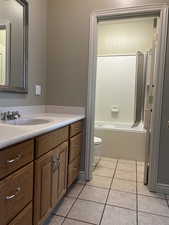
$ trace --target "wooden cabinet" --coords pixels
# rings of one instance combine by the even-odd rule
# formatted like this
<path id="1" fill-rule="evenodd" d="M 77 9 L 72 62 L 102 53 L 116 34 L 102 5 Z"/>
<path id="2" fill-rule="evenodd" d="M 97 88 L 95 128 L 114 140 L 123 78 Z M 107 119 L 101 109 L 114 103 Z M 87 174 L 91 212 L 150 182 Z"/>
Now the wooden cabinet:
<path id="1" fill-rule="evenodd" d="M 26 205 L 26 209 L 25 207 L 22 212 L 17 215 L 17 217 L 8 224 L 11 225 L 32 225 L 32 203 L 30 203 L 27 207 Z"/>
<path id="2" fill-rule="evenodd" d="M 0 223 L 1 225 L 5 225 L 9 223 L 28 203 L 32 201 L 33 193 L 33 163 L 32 163 L 22 169 L 19 170 L 13 174 L 4 179 L 0 182 L 0 215 L 1 213 L 0 219 Z"/>
<path id="3" fill-rule="evenodd" d="M 83 132 L 83 121 L 79 121 L 72 124 L 32 139 L 4 149 L 0 151 L 0 225 L 42 225 L 49 215 L 51 211 L 59 202 L 62 199 L 68 188 L 78 177 L 80 170 L 80 156 L 82 148 Z"/>
<path id="4" fill-rule="evenodd" d="M 34 224 L 42 224 L 42 223 L 46 218 L 50 212 L 51 210 L 58 202 L 63 196 L 65 194 L 67 186 L 67 172 L 68 150 L 68 144 L 69 143 L 65 142 L 48 153 L 36 160 L 35 165 L 35 190 L 34 195 L 35 193 L 34 200 Z"/>

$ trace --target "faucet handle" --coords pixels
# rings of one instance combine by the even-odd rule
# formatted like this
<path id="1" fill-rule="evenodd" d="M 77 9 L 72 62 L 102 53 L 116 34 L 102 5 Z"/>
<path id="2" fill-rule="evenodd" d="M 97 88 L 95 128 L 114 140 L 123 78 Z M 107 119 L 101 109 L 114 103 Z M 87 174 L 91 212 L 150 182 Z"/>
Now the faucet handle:
<path id="1" fill-rule="evenodd" d="M 21 115 L 19 111 L 17 111 L 15 112 L 19 119 L 21 116 Z"/>
<path id="2" fill-rule="evenodd" d="M 8 111 L 6 116 L 7 118 L 7 120 L 12 120 L 13 114 L 11 111 Z"/>
<path id="3" fill-rule="evenodd" d="M 3 121 L 7 120 L 7 112 L 1 112 L 1 120 L 5 120 Z"/>
<path id="4" fill-rule="evenodd" d="M 21 117 L 21 113 L 20 115 L 19 111 L 15 111 L 14 113 L 13 111 L 13 119 L 17 119 Z"/>

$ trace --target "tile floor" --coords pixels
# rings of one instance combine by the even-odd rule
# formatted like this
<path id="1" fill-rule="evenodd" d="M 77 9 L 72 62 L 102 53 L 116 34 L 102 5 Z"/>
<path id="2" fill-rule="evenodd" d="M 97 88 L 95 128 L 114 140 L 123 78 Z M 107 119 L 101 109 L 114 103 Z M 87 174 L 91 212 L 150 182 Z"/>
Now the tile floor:
<path id="1" fill-rule="evenodd" d="M 122 225 L 169 225 L 169 196 L 149 192 L 147 188 L 143 183 L 144 164 L 140 162 L 123 160 L 119 160 L 107 158 L 102 158 L 93 173 L 93 179 L 89 182 L 85 184 L 75 183 L 60 205 L 53 213 L 52 219 L 48 222 L 48 225 Z"/>

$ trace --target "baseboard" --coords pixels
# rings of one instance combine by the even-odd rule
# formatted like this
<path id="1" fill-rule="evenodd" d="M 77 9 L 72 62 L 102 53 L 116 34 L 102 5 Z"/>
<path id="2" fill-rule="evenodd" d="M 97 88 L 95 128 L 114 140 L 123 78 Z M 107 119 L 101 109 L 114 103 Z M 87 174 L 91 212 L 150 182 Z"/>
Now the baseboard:
<path id="1" fill-rule="evenodd" d="M 78 176 L 79 181 L 84 182 L 86 182 L 86 178 L 85 171 L 80 171 L 79 178 Z"/>
<path id="2" fill-rule="evenodd" d="M 156 187 L 156 191 L 160 193 L 167 194 L 169 195 L 169 185 L 158 183 Z"/>

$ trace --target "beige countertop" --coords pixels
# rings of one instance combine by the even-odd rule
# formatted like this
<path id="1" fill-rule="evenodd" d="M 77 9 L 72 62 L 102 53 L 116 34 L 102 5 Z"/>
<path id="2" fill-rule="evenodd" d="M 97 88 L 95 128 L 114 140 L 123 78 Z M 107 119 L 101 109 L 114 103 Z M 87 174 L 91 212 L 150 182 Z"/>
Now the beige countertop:
<path id="1" fill-rule="evenodd" d="M 85 118 L 86 117 L 82 114 L 68 114 L 48 113 L 45 113 L 41 114 L 35 114 L 22 117 L 22 119 L 32 119 L 32 118 L 49 120 L 49 122 L 44 124 L 34 125 L 20 125 L 8 124 L 4 122 L 0 122 L 0 149 L 4 148 L 9 146 L 26 140 L 40 135 L 51 131 L 65 126 Z"/>

